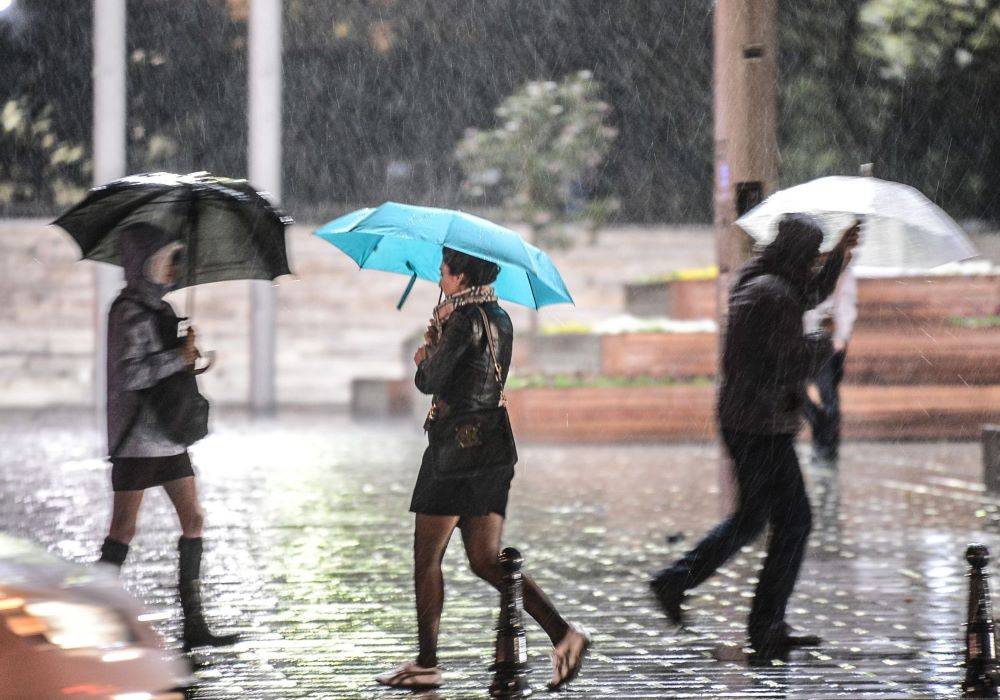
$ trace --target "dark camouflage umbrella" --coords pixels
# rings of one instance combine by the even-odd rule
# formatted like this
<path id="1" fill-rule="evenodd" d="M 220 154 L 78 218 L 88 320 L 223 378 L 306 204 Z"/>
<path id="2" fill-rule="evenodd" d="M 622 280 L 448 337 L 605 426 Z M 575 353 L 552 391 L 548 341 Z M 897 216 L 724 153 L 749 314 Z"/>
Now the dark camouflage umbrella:
<path id="1" fill-rule="evenodd" d="M 129 176 L 92 189 L 85 199 L 53 222 L 68 232 L 80 247 L 84 259 L 121 265 L 118 239 L 131 223 L 146 223 L 158 226 L 187 247 L 185 273 L 177 288 L 219 281 L 250 279 L 271 280 L 289 272 L 285 242 L 285 227 L 292 222 L 246 181 L 215 176 L 201 172 L 182 175 L 167 173 L 152 173 Z"/>

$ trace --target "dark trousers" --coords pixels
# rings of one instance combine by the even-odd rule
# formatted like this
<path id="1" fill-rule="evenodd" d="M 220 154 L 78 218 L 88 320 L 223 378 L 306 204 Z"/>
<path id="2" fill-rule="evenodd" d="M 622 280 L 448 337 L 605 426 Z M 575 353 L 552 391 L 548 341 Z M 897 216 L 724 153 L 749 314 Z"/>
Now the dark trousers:
<path id="1" fill-rule="evenodd" d="M 723 430 L 723 440 L 733 460 L 738 490 L 737 510 L 707 534 L 701 542 L 680 560 L 657 575 L 657 582 L 681 591 L 696 587 L 708 578 L 735 553 L 753 540 L 769 525 L 771 529 L 764 566 L 760 573 L 748 624 L 751 641 L 758 639 L 776 624 L 783 622 L 787 602 L 793 590 L 804 555 L 812 520 L 810 507 L 794 446 L 794 434 L 754 435 Z"/>
<path id="2" fill-rule="evenodd" d="M 809 379 L 817 385 L 821 403 L 817 406 L 807 395 L 804 401 L 804 414 L 811 427 L 814 448 L 817 455 L 826 458 L 836 458 L 839 449 L 841 426 L 839 387 L 844 375 L 846 351 L 833 352 L 832 342 L 827 341 L 824 345 L 818 346 L 814 364 L 815 370 Z"/>

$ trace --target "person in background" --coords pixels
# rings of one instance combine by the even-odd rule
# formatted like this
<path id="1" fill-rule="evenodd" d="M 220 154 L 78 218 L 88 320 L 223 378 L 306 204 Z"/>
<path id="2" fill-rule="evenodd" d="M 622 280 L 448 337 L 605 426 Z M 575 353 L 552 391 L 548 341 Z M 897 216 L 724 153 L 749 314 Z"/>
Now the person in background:
<path id="1" fill-rule="evenodd" d="M 731 459 L 737 490 L 736 511 L 707 534 L 697 546 L 652 579 L 649 586 L 666 615 L 674 624 L 684 625 L 682 604 L 687 591 L 703 583 L 737 552 L 770 527 L 766 559 L 759 575 L 748 622 L 748 638 L 753 651 L 749 662 L 767 664 L 786 655 L 792 647 L 819 645 L 817 636 L 796 634 L 785 621 L 786 607 L 798 577 L 812 523 L 811 510 L 795 449 L 795 438 L 802 421 L 802 401 L 809 360 L 802 327 L 803 313 L 832 294 L 847 254 L 857 245 L 859 223 L 847 229 L 819 272 L 813 272 L 823 235 L 817 220 L 805 214 L 787 214 L 780 219 L 776 239 L 740 269 L 730 293 L 717 410 L 723 441 Z"/>
<path id="2" fill-rule="evenodd" d="M 838 457 L 840 440 L 841 418 L 839 387 L 843 378 L 847 351 L 857 316 L 857 282 L 848 257 L 847 265 L 841 275 L 834 291 L 826 300 L 803 315 L 803 326 L 813 359 L 804 404 L 804 414 L 811 428 L 814 458 L 832 466 Z"/>
<path id="3" fill-rule="evenodd" d="M 178 337 L 178 317 L 163 296 L 173 289 L 182 269 L 185 246 L 168 238 L 160 228 L 146 224 L 133 224 L 121 233 L 121 255 L 127 284 L 110 307 L 108 322 L 108 348 L 107 425 L 112 487 L 114 494 L 111 524 L 98 562 L 122 568 L 136 531 L 138 514 L 146 489 L 162 486 L 174 507 L 183 533 L 178 542 L 179 568 L 179 594 L 183 612 L 183 644 L 186 651 L 199 646 L 221 646 L 236 643 L 238 635 L 214 635 L 203 617 L 200 575 L 204 513 L 197 492 L 195 475 L 186 445 L 170 435 L 164 423 L 162 406 L 153 405 L 151 390 L 174 374 L 191 371 L 200 355 L 195 345 L 196 336 L 192 328 L 184 338 Z"/>

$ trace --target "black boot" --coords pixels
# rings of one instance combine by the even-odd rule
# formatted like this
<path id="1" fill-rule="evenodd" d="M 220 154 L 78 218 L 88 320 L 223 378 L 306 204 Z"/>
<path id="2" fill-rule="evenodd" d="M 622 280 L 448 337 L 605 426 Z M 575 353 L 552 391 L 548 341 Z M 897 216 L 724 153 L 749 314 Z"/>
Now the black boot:
<path id="1" fill-rule="evenodd" d="M 100 558 L 97 563 L 102 563 L 114 565 L 120 569 L 123 565 L 129 551 L 129 545 L 113 539 L 110 537 L 106 537 L 102 545 Z"/>
<path id="2" fill-rule="evenodd" d="M 649 586 L 661 609 L 674 626 L 686 629 L 686 621 L 682 605 L 686 598 L 685 590 L 678 582 L 662 574 L 649 581 Z"/>
<path id="3" fill-rule="evenodd" d="M 179 558 L 179 592 L 184 617 L 183 630 L 183 651 L 189 651 L 193 648 L 204 646 L 226 646 L 236 643 L 239 639 L 239 635 L 231 634 L 219 636 L 212 634 L 203 616 L 200 574 L 200 568 L 203 545 L 203 538 L 189 538 L 181 537 L 178 542 Z"/>

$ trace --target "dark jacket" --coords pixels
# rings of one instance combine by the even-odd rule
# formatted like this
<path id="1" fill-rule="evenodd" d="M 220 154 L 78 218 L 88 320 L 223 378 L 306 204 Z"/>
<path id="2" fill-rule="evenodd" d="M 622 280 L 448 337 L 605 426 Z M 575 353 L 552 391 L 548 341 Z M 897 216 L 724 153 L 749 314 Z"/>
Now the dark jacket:
<path id="1" fill-rule="evenodd" d="M 819 248 L 821 234 L 810 236 L 794 230 L 779 235 L 761 254 L 747 263 L 739 272 L 729 297 L 728 315 L 722 361 L 722 373 L 718 401 L 719 424 L 724 429 L 755 434 L 793 434 L 799 431 L 804 387 L 810 360 L 803 336 L 802 315 L 832 293 L 844 264 L 843 254 L 832 254 L 818 273 L 812 274 L 812 265 Z"/>
<path id="2" fill-rule="evenodd" d="M 147 278 L 147 263 L 152 256 L 171 242 L 159 228 L 137 224 L 122 232 L 120 237 L 122 260 L 126 278 L 126 286 L 111 305 L 108 321 L 108 354 L 107 419 L 108 449 L 110 457 L 160 457 L 184 453 L 187 447 L 166 437 L 155 412 L 142 393 L 170 375 L 185 370 L 186 365 L 176 333 L 178 320 L 171 306 L 162 297 L 169 289 Z"/>
<path id="3" fill-rule="evenodd" d="M 415 385 L 422 393 L 433 394 L 440 418 L 456 413 L 497 407 L 502 388 L 497 382 L 482 318 L 476 305 L 467 305 L 455 310 L 444 325 L 441 340 L 416 370 Z M 501 369 L 502 382 L 506 381 L 512 355 L 513 329 L 509 315 L 495 302 L 481 305 L 490 322 L 496 348 L 497 360 Z"/>

